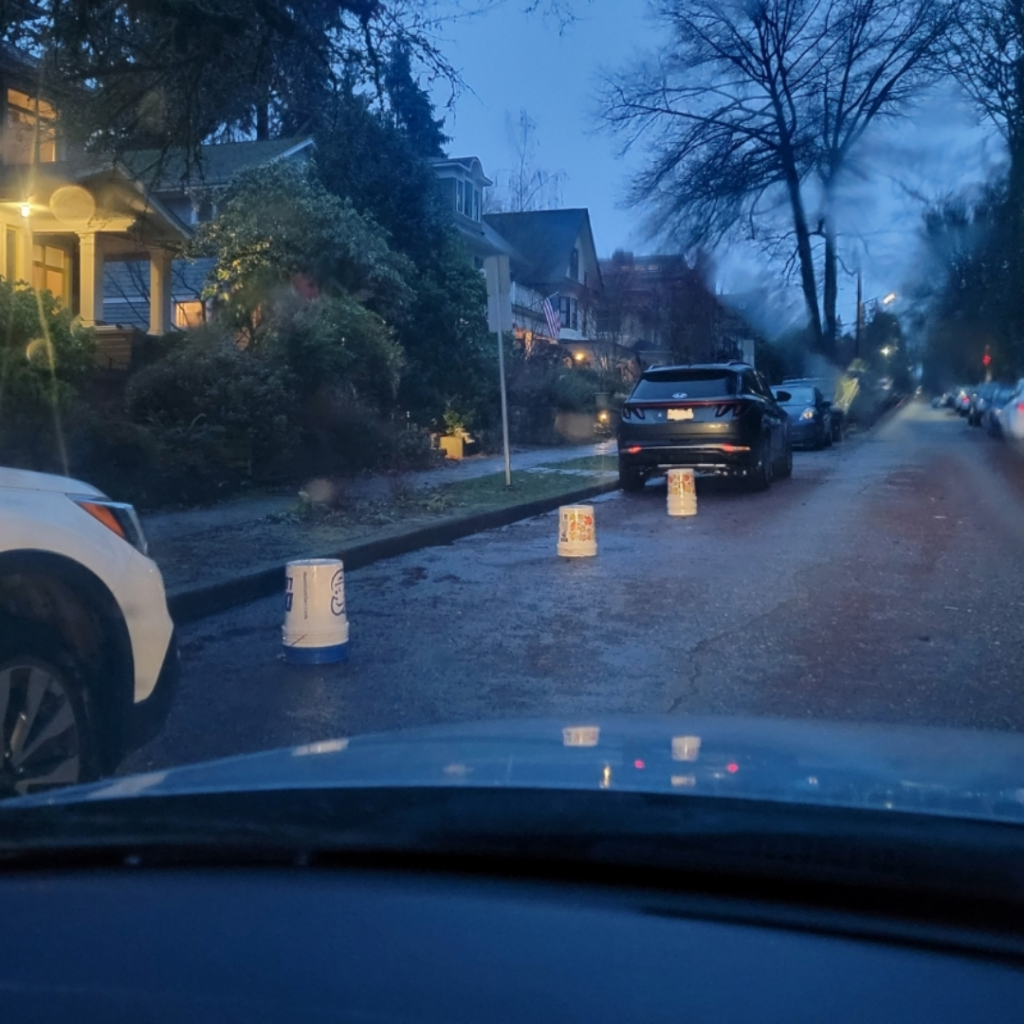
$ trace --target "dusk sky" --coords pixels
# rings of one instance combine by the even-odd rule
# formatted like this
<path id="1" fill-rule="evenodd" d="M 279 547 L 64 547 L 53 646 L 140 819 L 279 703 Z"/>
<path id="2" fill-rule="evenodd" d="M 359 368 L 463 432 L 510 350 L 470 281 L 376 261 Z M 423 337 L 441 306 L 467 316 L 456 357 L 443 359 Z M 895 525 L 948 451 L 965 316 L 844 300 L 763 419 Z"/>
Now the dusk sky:
<path id="1" fill-rule="evenodd" d="M 656 46 L 663 30 L 646 18 L 646 5 L 638 0 L 581 0 L 575 6 L 581 17 L 561 30 L 553 19 L 521 13 L 526 0 L 506 0 L 481 15 L 455 20 L 445 28 L 440 44 L 467 84 L 446 119 L 451 155 L 477 155 L 492 179 L 508 171 L 514 159 L 507 121 L 524 108 L 536 123 L 536 165 L 550 172 L 561 172 L 560 206 L 588 206 L 599 255 L 608 256 L 617 248 L 648 252 L 669 246 L 645 239 L 641 230 L 644 212 L 621 207 L 630 171 L 640 165 L 642 154 L 617 155 L 617 140 L 598 129 L 595 100 L 601 69 L 620 67 L 638 53 Z M 864 177 L 850 186 L 844 199 L 846 225 L 859 233 L 846 247 L 851 263 L 860 254 L 865 277 L 865 299 L 902 287 L 913 268 L 922 203 L 981 178 L 1000 157 L 1002 148 L 989 134 L 972 127 L 972 115 L 956 97 L 929 98 L 909 119 L 878 134 L 863 156 Z M 795 280 L 781 289 L 780 267 L 768 265 L 761 255 L 732 244 L 716 255 L 719 289 L 734 291 L 765 283 L 798 308 L 800 302 Z M 842 283 L 841 316 L 849 324 L 855 303 L 852 276 Z M 443 104 L 448 94 L 437 90 L 434 99 Z"/>

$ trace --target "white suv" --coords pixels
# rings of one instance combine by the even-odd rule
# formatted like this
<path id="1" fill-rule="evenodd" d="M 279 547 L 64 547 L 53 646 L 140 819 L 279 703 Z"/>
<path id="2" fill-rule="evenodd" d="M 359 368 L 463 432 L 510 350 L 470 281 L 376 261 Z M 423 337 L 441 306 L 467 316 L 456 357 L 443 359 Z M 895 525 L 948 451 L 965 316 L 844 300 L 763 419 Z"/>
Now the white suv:
<path id="1" fill-rule="evenodd" d="M 112 771 L 128 752 L 146 741 L 161 727 L 177 682 L 177 650 L 161 574 L 149 557 L 138 517 L 131 506 L 114 502 L 90 485 L 64 477 L 0 467 L 0 798 L 88 780 Z"/>

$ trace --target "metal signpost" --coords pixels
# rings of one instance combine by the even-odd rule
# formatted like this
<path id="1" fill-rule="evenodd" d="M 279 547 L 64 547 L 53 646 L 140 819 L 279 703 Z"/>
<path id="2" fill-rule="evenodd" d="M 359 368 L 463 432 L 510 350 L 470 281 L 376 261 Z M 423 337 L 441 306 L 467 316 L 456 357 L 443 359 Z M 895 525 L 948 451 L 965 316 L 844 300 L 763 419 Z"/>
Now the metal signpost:
<path id="1" fill-rule="evenodd" d="M 484 265 L 487 282 L 488 308 L 488 327 L 497 334 L 504 457 L 506 486 L 511 488 L 511 470 L 507 402 L 503 346 L 503 333 L 512 330 L 511 293 L 509 261 L 508 256 L 497 255 L 485 258 Z"/>

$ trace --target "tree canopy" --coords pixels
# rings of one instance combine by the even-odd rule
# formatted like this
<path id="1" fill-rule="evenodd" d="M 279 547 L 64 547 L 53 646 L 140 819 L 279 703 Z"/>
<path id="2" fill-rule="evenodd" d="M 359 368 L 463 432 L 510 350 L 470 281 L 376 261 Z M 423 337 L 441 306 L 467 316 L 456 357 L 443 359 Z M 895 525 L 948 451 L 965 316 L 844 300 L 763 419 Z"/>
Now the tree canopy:
<path id="1" fill-rule="evenodd" d="M 961 0 L 757 0 L 739 5 L 713 0 L 656 0 L 655 9 L 665 28 L 667 46 L 606 82 L 603 117 L 630 146 L 642 141 L 648 148 L 648 162 L 634 181 L 631 199 L 651 209 L 651 223 L 689 248 L 716 244 L 729 237 L 778 242 L 780 232 L 799 274 L 810 327 L 817 347 L 829 350 L 834 342 L 838 224 L 833 195 L 871 124 L 895 116 L 939 74 L 941 49 Z M 825 308 L 823 317 L 814 245 L 816 236 L 825 236 Z"/>

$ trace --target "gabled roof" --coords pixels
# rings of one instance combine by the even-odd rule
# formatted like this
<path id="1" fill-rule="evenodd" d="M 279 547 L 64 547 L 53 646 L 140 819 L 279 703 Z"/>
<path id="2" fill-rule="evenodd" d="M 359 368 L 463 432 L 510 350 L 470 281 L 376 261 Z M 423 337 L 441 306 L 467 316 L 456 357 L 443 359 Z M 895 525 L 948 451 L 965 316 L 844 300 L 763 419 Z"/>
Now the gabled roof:
<path id="1" fill-rule="evenodd" d="M 223 186 L 240 172 L 289 158 L 312 147 L 315 143 L 311 137 L 292 138 L 203 145 L 200 149 L 199 160 L 191 165 L 181 151 L 138 150 L 125 153 L 122 159 L 135 175 L 156 191 L 177 191 L 187 186 Z"/>
<path id="2" fill-rule="evenodd" d="M 452 168 L 464 170 L 485 186 L 494 184 L 484 172 L 481 161 L 475 155 L 465 157 L 447 157 L 435 158 L 430 161 L 431 165 L 437 172 Z"/>
<path id="3" fill-rule="evenodd" d="M 522 256 L 524 264 L 518 268 L 518 277 L 525 283 L 541 284 L 562 282 L 567 276 L 572 251 L 583 229 L 589 232 L 589 215 L 586 208 L 491 214 L 484 215 L 483 221 L 500 235 Z"/>

